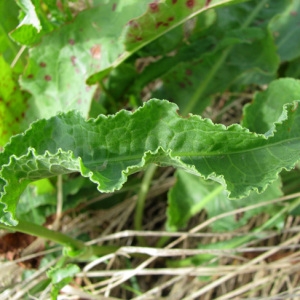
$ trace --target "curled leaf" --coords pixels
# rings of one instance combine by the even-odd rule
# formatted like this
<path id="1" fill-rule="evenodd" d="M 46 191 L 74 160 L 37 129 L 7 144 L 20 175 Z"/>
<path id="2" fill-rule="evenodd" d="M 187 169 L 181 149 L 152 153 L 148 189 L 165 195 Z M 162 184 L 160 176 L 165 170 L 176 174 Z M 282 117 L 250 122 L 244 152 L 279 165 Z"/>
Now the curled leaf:
<path id="1" fill-rule="evenodd" d="M 19 197 L 29 182 L 39 179 L 67 173 L 78 172 L 97 184 L 99 192 L 111 192 L 122 187 L 128 175 L 141 170 L 151 163 L 183 169 L 196 175 L 212 179 L 221 183 L 225 186 L 231 198 L 239 198 L 248 194 L 252 190 L 263 192 L 269 183 L 273 182 L 282 169 L 291 169 L 299 159 L 300 141 L 300 112 L 297 101 L 284 106 L 283 112 L 272 133 L 268 132 L 268 136 L 253 133 L 237 124 L 226 127 L 195 115 L 184 118 L 178 115 L 176 105 L 164 100 L 152 99 L 133 113 L 123 110 L 114 115 L 108 116 L 101 115 L 96 119 L 85 120 L 81 115 L 75 112 L 63 113 L 47 120 L 43 119 L 33 123 L 28 131 L 13 137 L 0 154 L 1 175 L 0 187 L 3 210 L 0 221 L 12 225 L 16 224 L 15 211 Z"/>

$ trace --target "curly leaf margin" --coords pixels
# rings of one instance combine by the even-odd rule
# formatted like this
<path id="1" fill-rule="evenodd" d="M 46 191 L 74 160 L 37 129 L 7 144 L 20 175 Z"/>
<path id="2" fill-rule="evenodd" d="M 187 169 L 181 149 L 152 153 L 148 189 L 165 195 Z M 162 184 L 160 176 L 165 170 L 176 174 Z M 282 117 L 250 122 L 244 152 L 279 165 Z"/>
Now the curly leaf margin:
<path id="1" fill-rule="evenodd" d="M 253 133 L 237 124 L 226 127 L 195 115 L 184 118 L 178 115 L 176 105 L 164 100 L 152 99 L 133 113 L 123 110 L 114 115 L 108 116 L 101 115 L 96 119 L 85 120 L 78 112 L 62 113 L 47 120 L 43 119 L 33 123 L 27 131 L 13 137 L 0 154 L 0 186 L 2 211 L 0 221 L 8 225 L 17 225 L 15 212 L 19 197 L 29 183 L 38 179 L 75 172 L 80 172 L 82 176 L 87 177 L 98 186 L 100 192 L 111 192 L 122 187 L 129 175 L 141 170 L 150 163 L 184 169 L 194 174 L 220 182 L 227 190 L 230 198 L 240 198 L 249 194 L 250 190 L 264 191 L 269 184 L 277 178 L 279 172 L 284 168 L 290 170 L 299 159 L 300 141 L 300 111 L 298 107 L 298 101 L 285 105 L 279 122 L 274 125 L 272 133 L 262 134 Z"/>

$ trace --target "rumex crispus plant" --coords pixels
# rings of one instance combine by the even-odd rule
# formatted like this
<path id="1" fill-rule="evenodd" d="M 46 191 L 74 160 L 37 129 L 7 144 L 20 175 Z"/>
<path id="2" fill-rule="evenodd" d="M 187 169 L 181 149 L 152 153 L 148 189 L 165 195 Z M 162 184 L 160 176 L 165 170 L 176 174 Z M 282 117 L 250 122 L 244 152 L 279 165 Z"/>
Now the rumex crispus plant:
<path id="1" fill-rule="evenodd" d="M 74 234 L 72 238 L 61 231 L 47 229 L 47 218 L 57 218 L 53 224 L 58 224 L 62 214 L 72 211 L 77 212 L 98 193 L 109 195 L 107 200 L 98 205 L 97 209 L 113 208 L 128 199 L 128 193 L 138 195 L 133 223 L 136 230 L 142 230 L 147 195 L 161 171 L 157 166 L 170 168 L 166 177 L 174 181 L 168 192 L 168 205 L 165 222 L 166 229 L 172 232 L 186 227 L 193 216 L 204 211 L 210 217 L 217 217 L 222 213 L 257 205 L 256 210 L 247 211 L 238 220 L 229 215 L 211 225 L 213 231 L 231 231 L 245 225 L 252 218 L 267 210 L 270 219 L 253 230 L 258 235 L 267 229 L 280 228 L 288 216 L 298 214 L 299 199 L 291 194 L 300 191 L 297 183 L 300 146 L 300 99 L 299 66 L 300 48 L 298 44 L 300 7 L 297 1 L 216 0 L 106 1 L 55 1 L 22 0 L 14 2 L 3 1 L 0 5 L 1 20 L 0 93 L 0 141 L 2 149 L 0 156 L 0 227 L 41 237 L 64 246 L 64 252 L 56 266 L 48 272 L 49 279 L 43 283 L 52 287 L 52 299 L 80 272 L 78 261 L 87 261 L 120 251 L 121 245 L 94 245 L 84 242 L 87 238 Z M 255 235 L 204 246 L 231 250 L 255 239 Z M 216 258 L 214 254 L 173 262 L 177 268 L 183 264 L 200 264 Z M 259 206 L 260 202 L 277 198 L 284 195 L 291 198 L 286 207 L 278 205 Z M 170 236 L 164 236 L 154 246 L 158 249 L 168 242 Z M 147 246 L 148 242 L 142 237 L 137 237 L 137 246 Z M 205 293 L 201 289 L 192 295 L 193 299 Z M 42 289 L 36 287 L 35 294 L 40 295 Z M 138 294 L 135 287 L 130 291 Z"/>

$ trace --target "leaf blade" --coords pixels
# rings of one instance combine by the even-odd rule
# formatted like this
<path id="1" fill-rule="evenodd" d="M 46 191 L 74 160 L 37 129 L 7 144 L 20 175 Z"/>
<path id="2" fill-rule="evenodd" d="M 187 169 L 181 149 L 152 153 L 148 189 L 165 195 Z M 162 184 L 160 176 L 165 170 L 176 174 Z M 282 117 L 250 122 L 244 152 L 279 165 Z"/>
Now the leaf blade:
<path id="1" fill-rule="evenodd" d="M 123 110 L 112 116 L 102 116 L 86 121 L 77 113 L 72 112 L 36 122 L 23 134 L 15 136 L 0 155 L 1 173 L 2 180 L 0 184 L 1 200 L 6 209 L 2 222 L 9 220 L 10 224 L 15 224 L 15 210 L 19 196 L 29 182 L 39 179 L 77 171 L 97 184 L 99 192 L 111 192 L 122 187 L 128 175 L 141 170 L 151 162 L 164 166 L 170 165 L 177 168 L 182 168 L 196 175 L 215 180 L 223 184 L 232 198 L 240 198 L 249 194 L 251 190 L 263 192 L 269 184 L 275 180 L 282 169 L 291 169 L 299 159 L 300 139 L 300 111 L 296 102 L 284 106 L 283 114 L 272 135 L 256 134 L 238 125 L 226 127 L 197 116 L 182 118 L 177 113 L 177 106 L 167 101 L 153 99 L 133 113 Z"/>

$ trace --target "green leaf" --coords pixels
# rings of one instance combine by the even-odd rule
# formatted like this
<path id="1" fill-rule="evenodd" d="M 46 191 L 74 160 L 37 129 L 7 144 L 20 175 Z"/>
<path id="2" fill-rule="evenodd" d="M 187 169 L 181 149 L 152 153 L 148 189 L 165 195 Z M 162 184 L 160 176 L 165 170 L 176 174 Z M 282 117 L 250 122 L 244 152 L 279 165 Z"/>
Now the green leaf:
<path id="1" fill-rule="evenodd" d="M 0 155 L 1 175 L 0 187 L 3 212 L 0 220 L 7 224 L 16 225 L 15 212 L 19 197 L 29 182 L 57 175 L 78 172 L 97 184 L 99 191 L 110 192 L 121 188 L 129 175 L 142 169 L 151 162 L 165 166 L 169 165 L 182 168 L 192 173 L 221 182 L 225 186 L 231 198 L 240 198 L 249 194 L 250 190 L 262 191 L 277 178 L 278 174 L 283 168 L 290 170 L 299 159 L 299 129 L 300 111 L 297 102 L 285 105 L 280 120 L 276 125 L 273 134 L 257 135 L 238 125 L 226 127 L 196 116 L 182 118 L 177 113 L 177 106 L 166 101 L 152 100 L 133 113 L 123 110 L 113 116 L 104 116 L 86 121 L 77 113 L 71 112 L 53 117 L 48 120 L 40 120 L 35 123 L 24 133 L 13 137 Z"/>
<path id="2" fill-rule="evenodd" d="M 270 28 L 273 34 L 278 51 L 281 61 L 289 61 L 294 59 L 300 56 L 300 46 L 298 38 L 300 34 L 299 20 L 300 10 L 300 2 L 295 0 L 290 2 L 290 4 L 284 12 L 275 18 L 270 22 Z"/>
<path id="3" fill-rule="evenodd" d="M 186 226 L 189 219 L 197 213 L 204 209 L 207 213 L 209 218 L 247 206 L 276 198 L 282 196 L 281 185 L 280 179 L 275 181 L 261 194 L 253 192 L 248 196 L 238 200 L 230 200 L 225 193 L 224 188 L 215 182 L 207 181 L 192 174 L 187 173 L 181 170 L 177 170 L 176 175 L 176 183 L 170 190 L 168 195 L 167 226 L 168 230 L 176 231 L 181 229 Z M 269 205 L 245 212 L 237 221 L 234 216 L 229 216 L 213 222 L 211 226 L 214 231 L 232 231 L 237 229 L 246 224 L 250 218 L 261 213 L 266 212 L 271 216 L 278 212 L 282 207 L 279 205 Z"/>
<path id="4" fill-rule="evenodd" d="M 215 197 L 214 201 L 208 202 L 204 209 L 208 212 L 208 217 L 211 218 L 215 216 L 241 208 L 260 203 L 264 201 L 275 199 L 279 197 L 283 194 L 281 190 L 281 183 L 279 179 L 271 184 L 262 194 L 258 194 L 254 192 L 250 193 L 250 195 L 237 201 L 228 199 L 224 193 L 219 195 L 219 197 Z M 211 227 L 213 231 L 218 232 L 226 232 L 236 230 L 247 224 L 248 220 L 255 216 L 259 215 L 263 213 L 267 213 L 270 218 L 280 211 L 282 209 L 282 205 L 278 204 L 277 205 L 271 204 L 270 205 L 262 206 L 256 209 L 248 210 L 244 213 L 240 215 L 229 216 L 218 220 L 212 223 Z M 280 220 L 278 222 L 279 226 L 283 223 L 286 216 L 282 215 Z"/>
<path id="5" fill-rule="evenodd" d="M 121 33 L 118 45 L 114 45 L 114 48 L 118 47 L 120 51 L 118 55 L 111 55 L 115 61 L 109 66 L 106 67 L 109 72 L 109 68 L 117 66 L 134 53 L 138 51 L 143 47 L 167 33 L 173 29 L 181 25 L 188 20 L 202 13 L 211 8 L 243 2 L 245 0 L 212 0 L 208 6 L 202 1 L 188 1 L 166 0 L 160 0 L 151 3 L 147 2 L 148 6 L 144 6 L 144 10 L 142 15 L 131 16 L 128 20 L 125 26 L 122 27 L 123 32 Z M 95 74 L 89 78 L 88 82 L 92 84 L 103 78 L 108 73 L 102 69 L 99 73 Z M 118 2 L 114 1 L 114 11 L 120 13 L 123 7 L 118 4 Z M 126 15 L 126 10 L 121 12 Z M 123 47 L 125 43 L 126 48 Z M 131 1 L 138 2 L 133 0 Z"/>
<path id="6" fill-rule="evenodd" d="M 38 195 L 40 195 L 48 193 L 52 193 L 56 190 L 55 189 L 49 180 L 50 179 L 43 179 L 36 181 L 31 184 L 35 187 L 36 187 L 37 196 Z"/>
<path id="7" fill-rule="evenodd" d="M 64 267 L 60 267 L 54 268 L 47 272 L 48 277 L 51 278 L 52 284 L 53 284 L 51 292 L 51 299 L 55 300 L 57 297 L 61 289 L 65 286 L 72 281 L 72 279 L 80 270 L 80 269 L 77 265 L 71 264 L 69 264 Z"/>
<path id="8" fill-rule="evenodd" d="M 251 104 L 247 105 L 244 109 L 244 117 L 242 121 L 242 125 L 247 128 L 254 132 L 259 133 L 265 133 L 270 130 L 271 135 L 273 131 L 274 122 L 279 119 L 282 112 L 282 106 L 287 103 L 290 103 L 295 100 L 300 100 L 300 81 L 295 79 L 289 78 L 283 78 L 272 82 L 266 91 L 256 94 Z"/>
<path id="9" fill-rule="evenodd" d="M 122 43 L 119 39 L 122 29 L 130 19 L 143 13 L 146 0 L 140 1 L 141 5 L 132 6 L 135 1 L 130 1 L 116 1 L 117 5 L 114 11 L 115 5 L 111 3 L 103 5 L 84 11 L 77 15 L 73 22 L 61 27 L 43 38 L 42 42 L 36 47 L 31 49 L 29 63 L 21 79 L 21 86 L 26 90 L 30 91 L 33 96 L 33 98 L 29 104 L 28 119 L 30 121 L 45 117 L 53 116 L 58 112 L 76 109 L 82 112 L 84 116 L 88 115 L 93 95 L 97 86 L 90 86 L 85 83 L 88 77 L 97 72 L 110 68 L 113 62 L 122 52 L 124 47 Z"/>
<path id="10" fill-rule="evenodd" d="M 189 219 L 194 215 L 204 209 L 210 201 L 214 201 L 218 194 L 224 192 L 223 187 L 211 181 L 206 181 L 199 177 L 181 170 L 177 170 L 175 175 L 176 177 L 176 184 L 169 190 L 168 197 L 167 222 L 166 227 L 171 231 L 176 231 L 186 226 Z"/>
<path id="11" fill-rule="evenodd" d="M 19 219 L 37 224 L 42 225 L 46 222 L 46 218 L 56 212 L 57 199 L 56 192 L 53 186 L 50 184 L 49 179 L 43 179 L 32 183 L 27 186 L 27 187 L 20 197 L 20 199 L 16 210 L 16 214 Z"/>
<path id="12" fill-rule="evenodd" d="M 87 117 L 96 86 L 90 86 L 85 83 L 94 84 L 101 80 L 115 67 L 141 48 L 171 29 L 181 25 L 186 20 L 203 12 L 208 9 L 202 2 L 191 1 L 174 3 L 170 0 L 150 3 L 150 0 L 139 0 L 137 5 L 137 0 L 119 1 L 104 2 L 103 4 L 83 11 L 77 15 L 73 22 L 61 27 L 45 36 L 37 46 L 31 49 L 29 63 L 20 81 L 22 88 L 30 92 L 33 96 L 26 115 L 28 122 L 41 118 L 52 116 L 61 111 L 68 111 L 74 109 L 79 110 Z M 138 24 L 146 16 L 152 20 L 153 14 L 153 9 L 156 5 L 165 12 L 162 17 L 166 14 L 165 5 L 172 7 L 173 20 L 170 26 L 160 26 L 159 31 L 153 30 L 154 35 L 149 34 L 149 28 L 144 24 Z M 136 24 L 144 35 L 142 46 L 138 43 L 130 47 L 130 52 L 125 48 L 125 44 L 132 45 L 131 28 L 136 29 L 133 24 Z M 236 0 L 216 1 L 210 5 L 213 7 L 221 5 L 236 3 Z M 155 14 L 155 19 L 161 14 Z"/>
<path id="13" fill-rule="evenodd" d="M 17 42 L 24 45 L 30 45 L 36 42 L 39 36 L 39 32 L 41 31 L 42 27 L 34 6 L 31 0 L 18 0 L 17 2 L 18 4 L 21 8 L 24 14 L 23 18 L 21 22 L 17 28 L 10 33 L 10 36 Z"/>
<path id="14" fill-rule="evenodd" d="M 20 90 L 15 75 L 9 65 L 5 62 L 4 58 L 0 54 L 0 147 L 7 143 L 11 136 L 20 132 L 21 124 L 23 120 L 27 102 L 27 94 L 23 91 Z"/>
<path id="15" fill-rule="evenodd" d="M 268 21 L 281 10 L 285 2 L 275 3 L 271 2 L 268 8 L 264 6 L 265 1 L 252 1 L 241 4 L 217 9 L 217 21 L 202 35 L 191 35 L 189 44 L 179 49 L 173 57 L 168 57 L 155 63 L 157 69 L 164 68 L 161 72 L 162 83 L 160 88 L 153 93 L 153 97 L 170 99 L 178 104 L 184 115 L 192 112 L 200 115 L 210 102 L 210 96 L 224 91 L 229 88 L 234 90 L 234 86 L 249 84 L 266 84 L 275 78 L 279 64 L 279 60 L 273 38 L 265 22 L 262 26 L 257 26 L 257 20 Z M 149 68 L 155 69 L 154 65 Z"/>
<path id="16" fill-rule="evenodd" d="M 163 1 L 155 2 L 150 3 L 147 11 L 144 15 L 137 19 L 133 20 L 129 23 L 129 28 L 126 34 L 126 48 L 128 51 L 132 51 L 143 46 L 153 40 L 176 27 L 209 8 L 213 8 L 222 5 L 238 3 L 243 1 L 234 1 L 214 0 L 207 4 L 202 1 L 188 1 L 167 0 Z"/>

